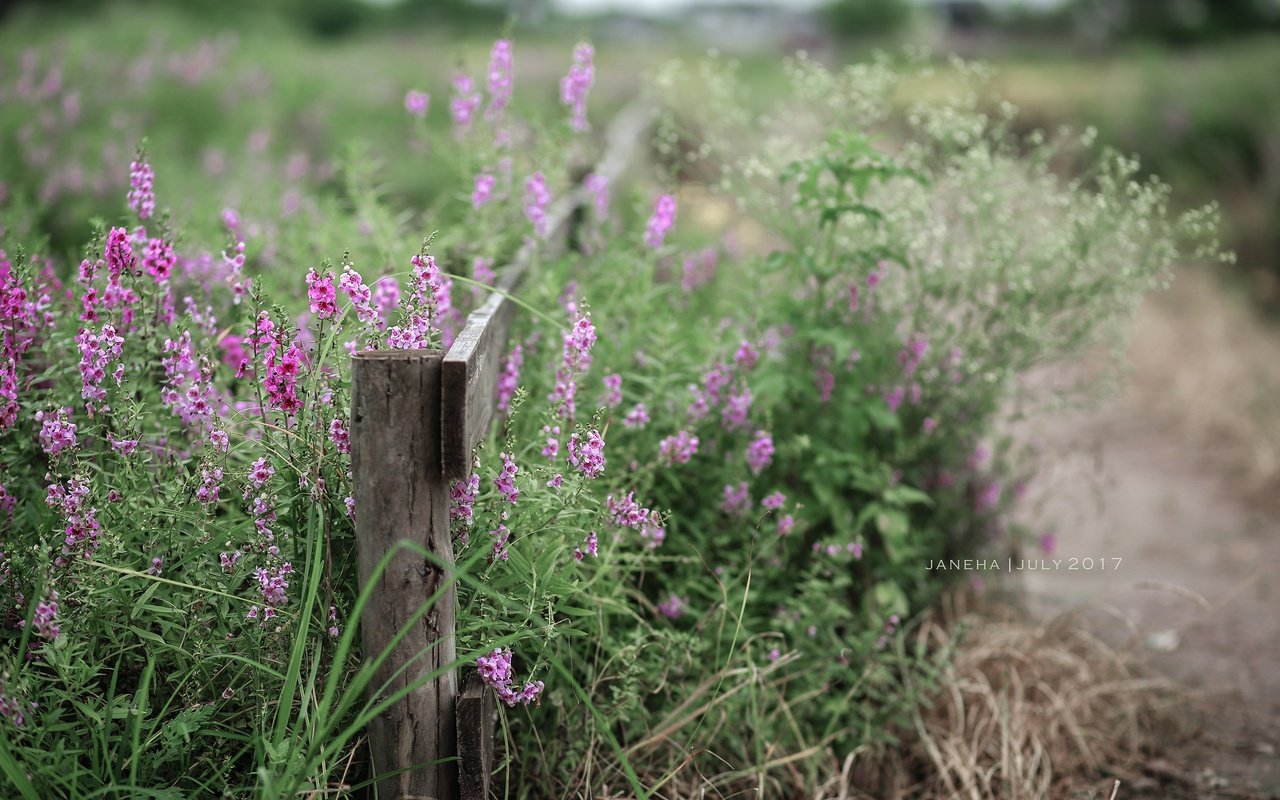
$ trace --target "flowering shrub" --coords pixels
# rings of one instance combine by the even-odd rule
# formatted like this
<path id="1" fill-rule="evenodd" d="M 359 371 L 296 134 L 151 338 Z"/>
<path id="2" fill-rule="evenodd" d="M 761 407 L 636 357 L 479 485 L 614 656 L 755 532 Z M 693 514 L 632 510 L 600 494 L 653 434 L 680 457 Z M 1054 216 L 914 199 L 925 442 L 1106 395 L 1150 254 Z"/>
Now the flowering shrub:
<path id="1" fill-rule="evenodd" d="M 519 290 L 525 303 L 496 387 L 500 419 L 449 496 L 459 582 L 458 668 L 476 671 L 503 702 L 507 762 L 524 796 L 606 795 L 625 782 L 638 796 L 683 770 L 729 762 L 722 789 L 767 758 L 836 753 L 887 741 L 927 685 L 933 655 L 908 649 L 904 633 L 945 582 L 925 572 L 927 560 L 1013 546 L 1002 513 L 1019 493 L 1008 447 L 989 445 L 1024 370 L 1115 334 L 1141 292 L 1158 281 L 1184 235 L 1202 233 L 1204 214 L 1168 222 L 1162 186 L 1134 183 L 1130 161 L 1104 153 L 1089 182 L 1060 179 L 1047 168 L 1054 149 L 1035 140 L 1019 155 L 1004 126 L 962 105 L 921 106 L 893 127 L 886 104 L 896 76 L 880 65 L 835 75 L 803 63 L 793 67 L 794 99 L 761 118 L 731 102 L 732 79 L 712 66 L 695 71 L 710 94 L 698 115 L 688 115 L 673 91 L 658 150 L 679 153 L 687 122 L 717 182 L 773 244 L 748 247 L 689 222 L 678 171 L 630 194 L 591 174 L 579 252 L 537 264 Z M 430 144 L 455 166 L 434 239 L 380 190 L 371 159 L 354 157 L 342 167 L 343 201 L 311 207 L 312 239 L 284 214 L 219 213 L 210 236 L 178 236 L 182 215 L 167 210 L 165 162 L 138 152 L 79 260 L 65 262 L 36 235 L 28 208 L 3 208 L 0 251 L 0 629 L 1 773 L 26 796 L 77 796 L 116 787 L 271 796 L 348 788 L 369 777 L 358 733 L 377 710 L 368 664 L 381 654 L 356 652 L 352 621 L 362 612 L 353 556 L 348 361 L 357 349 L 445 349 L 519 242 L 547 238 L 549 205 L 572 189 L 571 169 L 588 143 L 594 50 L 580 43 L 560 87 L 574 141 L 564 146 L 565 108 L 547 122 L 525 119 L 517 107 L 518 48 L 505 38 L 493 45 L 484 82 L 453 72 L 446 135 Z M 415 129 L 435 123 L 427 93 L 415 88 L 389 102 L 385 115 Z M 85 732 L 90 744 L 72 752 L 56 742 L 68 731 Z"/>

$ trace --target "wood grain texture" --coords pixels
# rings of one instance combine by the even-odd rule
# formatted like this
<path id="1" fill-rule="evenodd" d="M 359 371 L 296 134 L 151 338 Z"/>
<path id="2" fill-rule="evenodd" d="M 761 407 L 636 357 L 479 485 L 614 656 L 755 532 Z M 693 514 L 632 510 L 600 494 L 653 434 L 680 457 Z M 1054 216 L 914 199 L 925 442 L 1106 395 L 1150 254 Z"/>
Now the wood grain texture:
<path id="1" fill-rule="evenodd" d="M 495 692 L 484 684 L 478 674 L 472 672 L 457 702 L 457 720 L 460 800 L 488 800 L 493 770 L 495 722 L 497 715 Z"/>
<path id="2" fill-rule="evenodd" d="M 371 658 L 385 650 L 403 627 L 409 630 L 374 676 L 374 690 L 388 682 L 383 698 L 434 670 L 454 663 L 456 596 L 450 584 L 424 615 L 414 619 L 421 607 L 444 586 L 449 573 L 442 565 L 454 564 L 448 516 L 448 490 L 442 475 L 439 440 L 442 354 L 437 351 L 383 351 L 359 353 L 353 358 L 351 436 L 359 575 L 362 587 L 374 582 L 372 597 L 360 622 L 364 652 Z M 451 670 L 411 693 L 370 723 L 368 731 L 372 761 L 379 774 L 454 757 L 456 748 L 455 707 L 457 694 L 455 673 Z M 382 798 L 453 800 L 457 797 L 457 768 L 451 760 L 385 778 L 378 785 Z M 382 575 L 374 575 L 382 557 L 404 539 L 431 551 L 434 561 L 407 550 L 397 552 Z M 392 674 L 409 661 L 412 665 L 396 678 Z"/>

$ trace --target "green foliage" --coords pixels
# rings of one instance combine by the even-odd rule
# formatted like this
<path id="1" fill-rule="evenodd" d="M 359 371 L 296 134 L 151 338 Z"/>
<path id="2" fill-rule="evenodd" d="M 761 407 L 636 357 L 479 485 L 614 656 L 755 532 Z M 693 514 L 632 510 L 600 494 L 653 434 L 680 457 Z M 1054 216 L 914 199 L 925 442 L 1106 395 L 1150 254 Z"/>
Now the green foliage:
<path id="1" fill-rule="evenodd" d="M 899 33 L 908 23 L 913 15 L 910 3 L 905 0 L 833 0 L 824 9 L 824 13 L 834 32 L 842 36 L 852 38 L 873 38 Z"/>
<path id="2" fill-rule="evenodd" d="M 454 487 L 459 670 L 500 649 L 513 653 L 513 687 L 540 698 L 502 707 L 503 790 L 516 797 L 653 795 L 693 784 L 722 795 L 765 784 L 783 796 L 810 793 L 851 751 L 894 744 L 946 661 L 909 635 L 950 576 L 930 573 L 930 560 L 1007 551 L 1021 539 L 1005 517 L 1027 466 L 998 435 L 998 422 L 1025 399 L 1018 380 L 1036 365 L 1121 340 L 1126 316 L 1188 246 L 1212 256 L 1210 211 L 1170 218 L 1163 184 L 1136 180 L 1137 164 L 1083 140 L 1014 137 L 1011 114 L 984 116 L 972 96 L 918 105 L 902 120 L 890 120 L 901 73 L 880 62 L 833 73 L 803 61 L 788 65 L 788 91 L 748 109 L 732 72 L 710 62 L 672 67 L 657 78 L 665 104 L 655 149 L 679 169 L 633 188 L 611 187 L 612 214 L 587 209 L 575 252 L 535 264 L 519 289 L 520 387 L 476 455 L 473 483 Z M 0 212 L 4 289 L 23 312 L 4 328 L 6 348 L 22 342 L 17 417 L 0 438 L 0 483 L 17 501 L 0 519 L 0 690 L 10 711 L 0 723 L 0 781 L 21 797 L 355 794 L 373 779 L 361 731 L 390 702 L 371 677 L 391 653 L 358 652 L 356 626 L 368 603 L 355 578 L 350 462 L 341 440 L 351 393 L 347 347 L 386 346 L 422 319 L 427 346 L 442 346 L 486 291 L 479 266 L 504 263 L 533 232 L 523 181 L 540 171 L 552 196 L 563 197 L 600 143 L 570 134 L 561 108 L 536 113 L 551 87 L 507 111 L 510 127 L 479 121 L 469 137 L 453 138 L 440 111 L 449 64 L 430 77 L 437 104 L 426 121 L 406 119 L 401 103 L 412 73 L 374 80 L 357 68 L 362 50 L 334 47 L 285 93 L 262 88 L 251 56 L 176 41 L 178 71 L 104 93 L 138 65 L 95 49 L 102 32 L 80 28 L 64 39 L 66 81 L 80 87 L 84 127 L 51 123 L 45 161 L 28 114 L 0 114 L 8 193 Z M 342 289 L 333 315 L 303 292 L 310 267 L 312 284 L 335 272 L 399 281 L 401 309 L 370 316 Z M 146 219 L 122 208 L 133 137 L 146 129 L 162 213 Z M 130 267 L 81 278 L 140 226 L 135 254 L 160 238 L 178 248 L 169 279 Z M 125 336 L 104 377 L 91 414 L 76 334 L 111 323 Z M 703 229 L 688 178 L 704 174 L 750 236 Z M 679 194 L 678 229 L 656 248 L 644 242 L 655 194 Z M 95 177 L 81 188 L 45 189 L 46 165 L 78 158 Z M 83 508 L 95 509 L 96 545 L 63 545 Z M 225 169 L 202 170 L 179 157 L 186 147 L 221 149 Z M 179 402 L 201 386 L 220 414 L 184 418 Z M 1051 169 L 1062 152 L 1088 153 L 1090 171 L 1068 179 Z M 483 170 L 498 177 L 497 198 L 474 207 L 471 180 Z M 603 473 L 585 467 L 579 448 L 597 434 L 605 440 Z M 54 446 L 45 415 L 75 422 L 75 444 Z M 239 241 L 257 289 L 236 302 Z M 295 374 L 299 407 L 290 414 L 278 396 L 280 373 Z M 276 65 L 289 65 L 306 46 L 280 37 Z M 29 102 L 43 112 L 63 101 L 63 87 Z M 84 488 L 86 505 L 68 509 L 64 496 Z M 587 314 L 598 338 L 585 359 Z M 628 521 L 628 497 L 648 511 Z M 189 335 L 189 369 L 177 362 Z M 270 584 L 287 579 L 284 602 Z"/>

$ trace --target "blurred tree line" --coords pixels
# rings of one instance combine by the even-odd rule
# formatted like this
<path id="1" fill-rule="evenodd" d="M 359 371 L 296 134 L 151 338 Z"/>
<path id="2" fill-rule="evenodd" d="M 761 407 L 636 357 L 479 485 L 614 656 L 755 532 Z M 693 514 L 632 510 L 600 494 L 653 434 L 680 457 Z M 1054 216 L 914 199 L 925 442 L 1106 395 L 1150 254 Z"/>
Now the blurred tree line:
<path id="1" fill-rule="evenodd" d="M 1193 44 L 1270 31 L 1280 31 L 1280 0 L 1066 0 L 1055 5 L 967 0 L 831 0 L 825 11 L 834 33 L 847 37 L 879 37 L 901 32 L 917 13 L 932 13 L 942 17 L 949 26 L 959 29 L 989 28 L 1014 33 L 1052 33 L 1075 32 L 1090 43 L 1146 41 L 1176 45 Z"/>
<path id="2" fill-rule="evenodd" d="M 179 9 L 193 18 L 228 24 L 242 20 L 273 16 L 314 35 L 332 37 L 363 30 L 391 29 L 428 24 L 448 25 L 451 29 L 495 31 L 507 20 L 508 9 L 505 3 L 492 0 L 404 0 L 377 3 L 366 0 L 200 0 L 126 0 L 120 4 L 130 6 L 145 14 L 147 7 L 164 6 Z M 52 16 L 88 14 L 103 6 L 102 0 L 0 0 L 0 21 L 16 10 L 22 9 Z"/>

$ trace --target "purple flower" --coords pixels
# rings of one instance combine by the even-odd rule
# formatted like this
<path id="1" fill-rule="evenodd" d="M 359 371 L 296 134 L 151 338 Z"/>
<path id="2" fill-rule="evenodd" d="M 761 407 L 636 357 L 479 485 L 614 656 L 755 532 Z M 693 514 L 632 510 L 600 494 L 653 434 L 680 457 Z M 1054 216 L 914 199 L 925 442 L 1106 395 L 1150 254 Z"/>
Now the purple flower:
<path id="1" fill-rule="evenodd" d="M 668 598 L 657 605 L 658 611 L 663 615 L 670 619 L 676 619 L 683 615 L 687 602 L 688 601 L 672 593 Z"/>
<path id="2" fill-rule="evenodd" d="M 148 220 L 154 213 L 154 199 L 153 186 L 154 174 L 150 165 L 140 157 L 130 164 L 130 189 L 127 196 L 129 208 L 135 212 L 141 220 Z"/>
<path id="3" fill-rule="evenodd" d="M 428 109 L 430 97 L 427 93 L 416 90 L 409 90 L 405 96 L 404 103 L 405 107 L 409 114 L 419 118 L 424 118 Z"/>
<path id="4" fill-rule="evenodd" d="M 697 451 L 699 444 L 699 438 L 683 430 L 660 441 L 659 446 L 659 458 L 668 464 L 683 464 L 688 463 Z"/>
<path id="5" fill-rule="evenodd" d="M 664 194 L 659 197 L 655 203 L 654 210 L 648 222 L 644 239 L 645 245 L 652 249 L 656 249 L 661 247 L 668 231 L 673 227 L 676 213 L 676 200 L 674 196 Z"/>
<path id="6" fill-rule="evenodd" d="M 621 404 L 622 400 L 621 385 L 622 387 L 622 378 L 620 374 L 615 373 L 604 377 L 603 381 L 606 391 L 604 403 L 607 407 L 612 408 Z"/>
<path id="7" fill-rule="evenodd" d="M 209 432 L 208 438 L 209 444 L 217 451 L 223 453 L 228 453 L 230 445 L 229 437 L 225 430 L 215 429 Z M 117 443 L 112 441 L 113 446 Z M 133 445 L 136 447 L 136 440 Z"/>
<path id="8" fill-rule="evenodd" d="M 734 361 L 737 366 L 744 370 L 752 370 L 758 362 L 759 358 L 759 354 L 753 343 L 743 339 L 734 355 Z"/>
<path id="9" fill-rule="evenodd" d="M 610 495 L 606 498 L 606 508 L 616 526 L 640 530 L 649 522 L 656 519 L 656 514 L 651 510 L 643 507 L 635 500 L 633 492 L 629 492 L 626 497 L 619 500 Z"/>
<path id="10" fill-rule="evenodd" d="M 47 599 L 37 603 L 32 621 L 36 636 L 51 642 L 57 639 L 60 633 L 60 629 L 56 619 L 58 612 L 58 593 L 51 588 Z"/>
<path id="11" fill-rule="evenodd" d="M 469 131 L 476 111 L 482 101 L 480 93 L 475 91 L 473 79 L 464 73 L 459 72 L 455 74 L 452 82 L 453 94 L 450 104 L 450 110 L 453 122 L 455 136 L 462 139 Z"/>
<path id="12" fill-rule="evenodd" d="M 547 186 L 546 180 L 541 171 L 538 171 L 525 180 L 525 192 L 524 213 L 526 217 L 533 225 L 536 233 L 544 238 L 548 233 L 547 226 L 546 212 L 551 202 L 551 195 Z"/>
<path id="13" fill-rule="evenodd" d="M 76 424 L 70 421 L 71 408 L 65 407 L 52 412 L 44 411 L 37 411 L 34 418 L 43 424 L 38 436 L 42 447 L 46 454 L 56 457 L 65 449 L 73 448 L 77 445 Z"/>
<path id="14" fill-rule="evenodd" d="M 497 529 L 488 532 L 493 538 L 491 557 L 493 561 L 508 561 L 508 545 L 510 537 L 510 533 L 508 529 L 504 524 L 500 524 Z"/>
<path id="15" fill-rule="evenodd" d="M 513 69 L 512 48 L 510 40 L 501 39 L 495 42 L 491 51 L 488 73 L 488 85 L 490 100 L 487 114 L 490 120 L 499 119 L 510 101 L 513 90 Z"/>
<path id="16" fill-rule="evenodd" d="M 737 514 L 745 511 L 750 508 L 751 502 L 747 483 L 743 481 L 736 488 L 731 484 L 724 486 L 722 508 L 727 514 Z"/>
<path id="17" fill-rule="evenodd" d="M 479 475 L 473 472 L 464 479 L 457 480 L 450 486 L 450 520 L 460 524 L 465 527 L 472 525 L 474 504 L 477 498 L 479 490 Z"/>
<path id="18" fill-rule="evenodd" d="M 771 435 L 764 431 L 758 431 L 746 451 L 746 460 L 753 474 L 757 475 L 770 464 L 775 451 L 774 445 Z"/>
<path id="19" fill-rule="evenodd" d="M 777 522 L 777 532 L 779 536 L 789 536 L 795 525 L 795 520 L 792 515 L 788 514 L 780 517 Z"/>
<path id="20" fill-rule="evenodd" d="M 1045 532 L 1039 538 L 1039 543 L 1042 553 L 1047 557 L 1052 557 L 1056 549 L 1057 540 L 1056 535 L 1052 532 Z"/>
<path id="21" fill-rule="evenodd" d="M 594 74 L 593 60 L 594 50 L 589 43 L 580 43 L 574 48 L 573 58 L 574 62 L 568 73 L 561 81 L 561 99 L 563 104 L 570 107 L 572 111 L 570 124 L 573 131 L 584 132 L 590 128 L 586 118 L 586 104 L 587 96 L 593 82 Z"/>
<path id="22" fill-rule="evenodd" d="M 220 501 L 220 482 L 223 477 L 223 471 L 219 466 L 214 468 L 201 470 L 201 485 L 197 487 L 195 495 L 197 500 L 206 506 L 211 507 Z"/>
<path id="23" fill-rule="evenodd" d="M 580 547 L 574 549 L 574 556 L 575 560 L 582 561 L 586 554 L 596 558 L 598 554 L 598 537 L 596 531 L 591 531 L 584 540 L 585 551 Z"/>
<path id="24" fill-rule="evenodd" d="M 334 277 L 332 272 L 326 272 L 324 276 L 319 275 L 313 267 L 308 272 L 306 279 L 311 312 L 315 314 L 321 319 L 328 319 L 336 314 L 336 294 L 334 286 Z"/>
<path id="25" fill-rule="evenodd" d="M 364 283 L 362 276 L 348 263 L 344 263 L 342 273 L 338 282 L 339 287 L 348 297 L 356 314 L 358 321 L 365 325 L 373 324 L 377 329 L 384 327 L 379 311 L 374 304 L 372 289 Z"/>
<path id="26" fill-rule="evenodd" d="M 725 429 L 731 431 L 746 427 L 752 403 L 752 394 L 749 388 L 744 388 L 739 394 L 729 394 L 722 409 L 722 424 Z"/>
<path id="27" fill-rule="evenodd" d="M 477 210 L 488 203 L 492 198 L 497 181 L 496 177 L 486 172 L 476 176 L 474 183 L 474 189 L 472 195 L 472 201 L 473 209 Z"/>
<path id="28" fill-rule="evenodd" d="M 329 427 L 329 435 L 338 453 L 346 454 L 350 454 L 350 435 L 344 420 L 340 417 L 336 417 L 331 420 Z"/>
<path id="29" fill-rule="evenodd" d="M 707 283 L 714 279 L 718 258 L 718 254 L 715 249 L 710 247 L 684 257 L 681 287 L 686 294 Z"/>
<path id="30" fill-rule="evenodd" d="M 505 413 L 509 410 L 510 404 L 517 390 L 521 368 L 523 364 L 523 350 L 522 345 L 516 344 L 505 362 L 503 370 L 497 381 L 497 407 L 499 411 Z"/>
<path id="31" fill-rule="evenodd" d="M 585 187 L 592 196 L 596 215 L 598 219 L 604 219 L 608 214 L 609 203 L 608 180 L 606 176 L 593 173 L 588 175 L 584 182 Z"/>
<path id="32" fill-rule="evenodd" d="M 519 496 L 519 491 L 515 484 L 515 477 L 518 472 L 518 468 L 510 454 L 506 453 L 501 453 L 502 468 L 494 482 L 495 487 L 499 490 L 512 505 L 516 504 Z"/>
<path id="33" fill-rule="evenodd" d="M 286 576 L 294 572 L 290 562 L 284 562 L 273 569 L 259 567 L 254 570 L 254 575 L 258 582 L 259 591 L 267 605 L 273 607 L 281 606 L 288 603 L 286 592 L 289 586 Z"/>
<path id="34" fill-rule="evenodd" d="M 762 499 L 762 505 L 765 509 L 774 510 L 781 509 L 785 503 L 785 496 L 781 491 L 776 491 Z"/>
<path id="35" fill-rule="evenodd" d="M 643 428 L 651 421 L 646 406 L 642 403 L 637 403 L 625 416 L 623 422 L 624 427 L 631 428 Z"/>
<path id="36" fill-rule="evenodd" d="M 928 338 L 922 334 L 913 334 L 898 354 L 898 360 L 903 370 L 904 376 L 908 378 L 912 377 L 918 368 L 923 357 L 928 348 Z"/>
<path id="37" fill-rule="evenodd" d="M 818 366 L 815 371 L 814 381 L 819 393 L 820 402 L 824 404 L 830 401 L 835 385 L 835 375 L 831 370 L 824 366 Z"/>
<path id="38" fill-rule="evenodd" d="M 568 445 L 568 463 L 583 473 L 586 477 L 594 479 L 603 474 L 606 462 L 603 452 L 605 443 L 599 432 L 595 429 L 588 431 L 586 440 L 580 442 L 580 436 L 576 433 L 571 435 Z"/>

